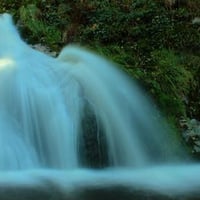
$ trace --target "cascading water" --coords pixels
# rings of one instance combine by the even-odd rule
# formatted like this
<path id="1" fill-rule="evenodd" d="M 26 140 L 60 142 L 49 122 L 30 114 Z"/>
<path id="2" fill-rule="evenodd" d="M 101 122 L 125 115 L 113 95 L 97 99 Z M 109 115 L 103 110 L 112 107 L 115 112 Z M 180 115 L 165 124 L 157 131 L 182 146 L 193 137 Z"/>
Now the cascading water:
<path id="1" fill-rule="evenodd" d="M 38 170 L 38 176 L 48 176 L 58 178 L 49 168 L 61 171 L 68 181 L 72 179 L 73 173 L 75 183 L 79 179 L 79 186 L 83 178 L 84 184 L 92 182 L 93 178 L 101 183 L 101 177 L 107 183 L 126 180 L 130 183 L 138 184 L 152 189 L 156 186 L 145 180 L 153 177 L 152 172 L 157 177 L 157 191 L 160 188 L 166 191 L 173 189 L 168 186 L 165 190 L 159 184 L 173 183 L 174 178 L 179 178 L 175 184 L 179 184 L 190 176 L 193 186 L 199 186 L 200 184 L 195 178 L 193 174 L 185 174 L 187 167 L 174 168 L 168 165 L 178 161 L 177 154 L 184 155 L 178 144 L 174 144 L 173 140 L 170 136 L 168 127 L 163 122 L 159 114 L 138 86 L 131 81 L 127 76 L 106 60 L 84 49 L 73 46 L 67 46 L 56 59 L 32 49 L 21 40 L 12 22 L 11 16 L 3 13 L 0 17 L 0 170 L 11 171 L 12 177 L 26 177 L 29 170 Z M 89 170 L 82 173 L 81 168 L 86 167 L 81 163 L 84 149 L 80 142 L 84 143 L 83 134 L 91 134 L 88 127 L 88 133 L 83 133 L 83 120 L 86 116 L 84 111 L 88 105 L 94 116 L 97 123 L 96 137 L 98 146 L 106 145 L 108 165 L 111 169 L 107 171 L 95 171 Z M 168 164 L 160 170 L 157 166 L 151 172 L 151 165 Z M 103 145 L 100 133 L 99 128 L 102 130 L 104 140 Z M 7 178 L 3 177 L 0 183 L 5 184 Z M 150 167 L 149 170 L 141 172 L 140 169 Z M 180 171 L 178 175 L 172 173 L 175 169 Z M 192 169 L 198 171 L 200 167 L 196 165 Z M 158 178 L 163 173 L 167 173 L 166 177 Z M 130 170 L 123 174 L 123 169 Z M 31 182 L 28 178 L 22 181 Z M 121 170 L 116 173 L 116 169 Z"/>

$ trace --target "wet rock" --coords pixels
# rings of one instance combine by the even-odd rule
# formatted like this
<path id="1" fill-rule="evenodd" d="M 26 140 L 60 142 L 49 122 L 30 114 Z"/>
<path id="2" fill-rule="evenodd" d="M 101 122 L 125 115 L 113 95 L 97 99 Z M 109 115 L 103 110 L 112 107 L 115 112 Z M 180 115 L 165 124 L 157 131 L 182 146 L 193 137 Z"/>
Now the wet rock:
<path id="1" fill-rule="evenodd" d="M 189 119 L 191 120 L 183 120 L 180 122 L 181 126 L 184 130 L 182 136 L 183 134 L 183 137 L 186 142 L 187 143 L 191 146 L 193 154 L 194 153 L 200 153 L 200 122 L 198 120 L 194 119 Z"/>
<path id="2" fill-rule="evenodd" d="M 43 44 L 33 44 L 35 45 L 30 45 L 32 48 L 47 54 L 53 57 L 56 57 L 57 55 L 57 53 L 53 51 L 49 50 L 51 49 L 47 47 L 42 45 Z"/>

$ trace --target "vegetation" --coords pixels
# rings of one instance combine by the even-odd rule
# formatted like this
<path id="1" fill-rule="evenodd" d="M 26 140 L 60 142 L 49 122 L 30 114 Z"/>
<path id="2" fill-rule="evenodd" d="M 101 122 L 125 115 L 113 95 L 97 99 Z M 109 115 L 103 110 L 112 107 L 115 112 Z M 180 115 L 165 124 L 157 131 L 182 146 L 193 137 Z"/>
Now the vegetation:
<path id="1" fill-rule="evenodd" d="M 145 88 L 156 101 L 160 108 L 166 115 L 168 119 L 177 125 L 181 118 L 193 118 L 200 119 L 200 82 L 199 78 L 200 70 L 200 21 L 199 17 L 200 5 L 200 0 L 126 0 L 122 1 L 118 0 L 76 0 L 72 1 L 60 0 L 1 0 L 0 5 L 0 12 L 11 12 L 14 16 L 23 36 L 27 39 L 29 43 L 40 43 L 45 45 L 58 52 L 65 44 L 72 43 L 80 43 L 121 64 L 122 68 L 142 83 Z"/>

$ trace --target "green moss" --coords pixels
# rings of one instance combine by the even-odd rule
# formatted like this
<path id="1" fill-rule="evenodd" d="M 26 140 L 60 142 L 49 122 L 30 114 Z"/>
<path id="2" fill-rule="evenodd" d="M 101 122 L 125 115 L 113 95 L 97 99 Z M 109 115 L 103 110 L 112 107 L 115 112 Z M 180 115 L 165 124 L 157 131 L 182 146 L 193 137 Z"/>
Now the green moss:
<path id="1" fill-rule="evenodd" d="M 60 42 L 61 40 L 61 33 L 57 28 L 53 26 L 49 26 L 44 22 L 40 19 L 41 11 L 37 8 L 35 4 L 28 4 L 25 8 L 25 6 L 20 7 L 19 11 L 20 17 L 20 19 L 23 24 L 24 34 L 31 34 L 29 37 L 29 41 L 33 41 L 38 42 L 45 44 L 48 44 L 48 46 L 53 47 L 53 45 Z"/>

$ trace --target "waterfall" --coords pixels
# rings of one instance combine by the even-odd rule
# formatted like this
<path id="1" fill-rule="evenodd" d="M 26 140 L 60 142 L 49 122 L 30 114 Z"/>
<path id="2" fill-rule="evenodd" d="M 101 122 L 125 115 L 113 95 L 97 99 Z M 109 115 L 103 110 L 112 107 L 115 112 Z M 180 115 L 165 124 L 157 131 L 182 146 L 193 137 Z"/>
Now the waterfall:
<path id="1" fill-rule="evenodd" d="M 8 41 L 1 38 L 0 96 L 1 120 L 1 135 L 2 149 L 0 160 L 0 169 L 11 169 L 15 170 L 19 169 L 36 168 L 58 168 L 65 169 L 82 167 L 81 162 L 80 140 L 82 132 L 82 125 L 81 121 L 85 116 L 83 112 L 87 102 L 99 123 L 105 138 L 105 144 L 107 148 L 108 165 L 119 167 L 137 167 L 144 166 L 158 162 L 171 160 L 174 156 L 174 149 L 169 147 L 172 143 L 169 132 L 164 130 L 168 128 L 162 122 L 160 115 L 153 107 L 153 105 L 134 82 L 113 64 L 105 59 L 100 57 L 89 51 L 75 46 L 69 46 L 65 47 L 57 58 L 53 58 L 42 53 L 32 49 L 21 40 L 19 35 L 13 24 L 10 15 L 5 14 L 0 17 L 1 34 L 6 34 Z M 95 137 L 100 138 L 97 133 Z M 99 138 L 99 145 L 101 141 Z"/>
<path id="2" fill-rule="evenodd" d="M 125 186 L 128 185 L 167 194 L 169 192 L 175 195 L 189 193 L 195 189 L 199 188 L 200 183 L 196 176 L 199 171 L 199 165 L 181 165 L 180 156 L 186 158 L 185 153 L 151 100 L 136 83 L 117 66 L 111 62 L 86 49 L 72 45 L 67 45 L 56 59 L 31 48 L 20 38 L 19 34 L 12 21 L 12 17 L 8 14 L 2 14 L 0 18 L 0 171 L 4 171 L 0 175 L 0 187 L 10 185 L 20 185 L 24 187 L 26 184 L 39 187 L 42 181 L 46 180 L 58 186 L 65 193 L 72 190 L 76 196 L 76 188 L 98 186 L 106 187 L 119 183 Z M 108 169 L 93 170 L 90 164 L 89 159 L 93 159 L 98 163 L 106 162 L 102 165 Z M 93 157 L 87 155 L 93 153 Z"/>

